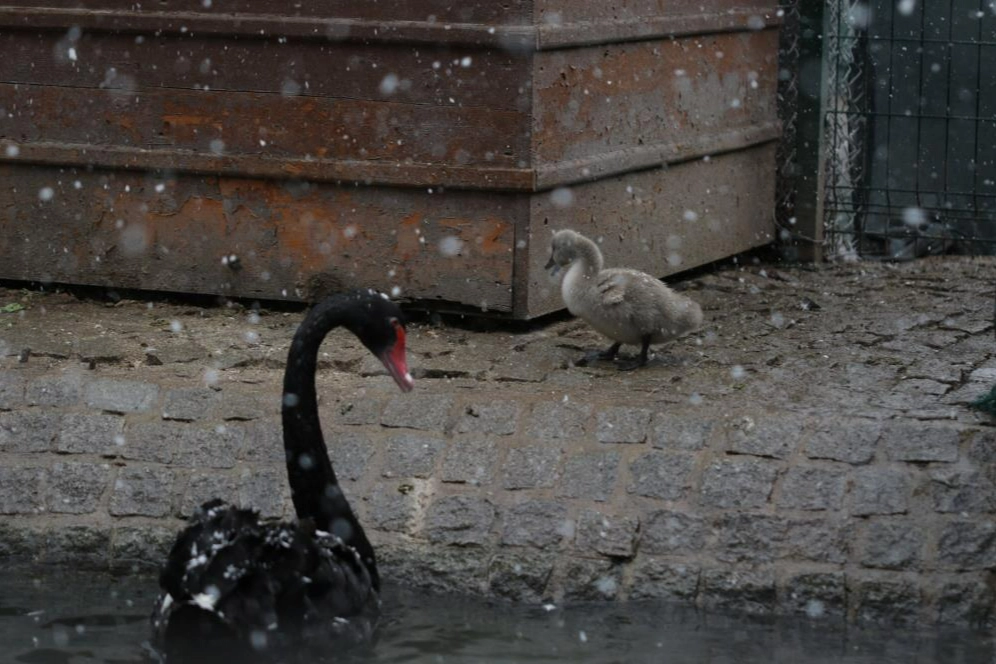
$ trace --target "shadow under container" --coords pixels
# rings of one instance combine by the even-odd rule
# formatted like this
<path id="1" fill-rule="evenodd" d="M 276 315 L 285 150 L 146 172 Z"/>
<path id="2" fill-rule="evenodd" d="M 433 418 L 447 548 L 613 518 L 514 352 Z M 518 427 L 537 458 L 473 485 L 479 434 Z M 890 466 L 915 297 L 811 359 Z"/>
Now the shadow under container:
<path id="1" fill-rule="evenodd" d="M 278 4 L 267 0 L 157 2 L 140 5 L 122 0 L 26 2 L 0 8 L 0 104 L 0 173 L 7 191 L 0 215 L 0 278 L 275 299 L 305 299 L 320 291 L 359 286 L 400 289 L 401 297 L 526 319 L 563 307 L 557 290 L 544 271 L 551 231 L 567 226 L 600 239 L 608 265 L 627 265 L 663 277 L 773 241 L 779 14 L 770 2 L 534 0 L 456 3 L 446 0 Z"/>

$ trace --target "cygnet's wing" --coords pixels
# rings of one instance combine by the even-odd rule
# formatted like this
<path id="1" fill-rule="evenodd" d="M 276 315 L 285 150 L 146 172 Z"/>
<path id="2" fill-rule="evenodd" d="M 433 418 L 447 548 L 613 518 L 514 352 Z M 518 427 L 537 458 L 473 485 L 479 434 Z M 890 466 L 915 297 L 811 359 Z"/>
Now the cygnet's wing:
<path id="1" fill-rule="evenodd" d="M 632 278 L 630 273 L 620 270 L 603 270 L 598 277 L 597 288 L 600 295 L 600 301 L 603 306 L 612 307 L 617 307 L 626 303 L 626 293 Z"/>

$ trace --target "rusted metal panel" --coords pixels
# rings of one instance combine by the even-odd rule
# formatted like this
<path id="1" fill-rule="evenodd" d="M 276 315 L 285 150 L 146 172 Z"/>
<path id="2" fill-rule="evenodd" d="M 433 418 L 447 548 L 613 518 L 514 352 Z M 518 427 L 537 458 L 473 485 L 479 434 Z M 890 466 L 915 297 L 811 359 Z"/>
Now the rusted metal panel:
<path id="1" fill-rule="evenodd" d="M 500 312 L 511 312 L 515 224 L 528 216 L 528 199 L 473 191 L 433 194 L 423 190 L 321 185 L 298 182 L 183 176 L 0 165 L 0 175 L 8 191 L 0 209 L 0 278 L 23 279 L 279 299 L 306 299 L 317 289 L 353 287 L 360 284 L 390 290 L 397 286 L 404 297 L 472 304 Z"/>
<path id="2" fill-rule="evenodd" d="M 773 241 L 775 230 L 772 217 L 775 177 L 774 142 L 687 163 L 672 168 L 644 170 L 571 187 L 568 206 L 563 193 L 532 196 L 529 229 L 519 242 L 524 248 L 517 257 L 516 270 L 529 276 L 525 284 L 517 284 L 515 306 L 520 318 L 534 317 L 563 307 L 558 288 L 543 268 L 549 257 L 551 232 L 563 228 L 572 228 L 599 240 L 608 266 L 636 268 L 661 277 L 687 270 Z"/>
<path id="3" fill-rule="evenodd" d="M 445 179 L 441 171 L 448 164 L 467 173 L 462 178 L 472 184 L 483 177 L 475 168 L 508 184 L 530 185 L 519 163 L 528 159 L 529 147 L 525 113 L 482 108 L 437 107 L 415 104 L 229 92 L 212 93 L 158 90 L 115 91 L 57 86 L 0 84 L 0 98 L 15 100 L 14 113 L 4 125 L 3 135 L 14 137 L 28 149 L 20 158 L 83 165 L 95 163 L 121 165 L 124 155 L 137 155 L 139 164 L 154 168 L 187 168 L 201 172 L 226 171 L 249 176 L 282 176 L 389 181 L 405 184 L 437 184 Z M 84 145 L 88 151 L 75 159 L 69 151 Z M 422 165 L 423 175 L 412 176 L 415 166 Z"/>
<path id="4" fill-rule="evenodd" d="M 143 3 L 132 0 L 50 0 L 18 0 L 16 7 L 47 11 L 64 10 L 83 10 L 95 14 L 114 12 L 125 15 L 164 15 L 183 18 L 221 14 L 235 18 L 256 15 L 266 15 L 283 19 L 303 18 L 330 19 L 373 20 L 384 22 L 437 22 L 443 24 L 465 23 L 491 25 L 532 23 L 533 0 L 502 0 L 498 2 L 472 2 L 456 3 L 451 0 L 336 0 L 332 2 L 310 2 L 278 3 L 273 0 L 220 0 L 206 3 L 202 0 L 159 0 Z"/>
<path id="5" fill-rule="evenodd" d="M 781 17 L 776 4 L 766 0 L 713 0 L 706 2 L 699 0 L 617 0 L 610 2 L 595 0 L 535 0 L 534 21 L 537 27 L 536 41 L 538 50 L 627 41 L 643 40 L 730 31 L 755 30 L 781 25 Z"/>
<path id="6" fill-rule="evenodd" d="M 83 32 L 73 39 L 68 32 L 13 30 L 0 32 L 0 52 L 8 56 L 0 60 L 0 80 L 6 82 L 134 92 L 145 89 L 192 90 L 204 93 L 226 91 L 267 93 L 285 96 L 324 97 L 449 107 L 481 108 L 525 112 L 529 110 L 529 55 L 494 49 L 411 46 L 403 44 L 346 44 L 335 42 L 287 41 L 261 38 L 225 41 L 186 34 L 168 38 L 149 35 L 143 38 L 112 32 Z M 394 83 L 384 84 L 390 75 L 397 79 Z"/>
<path id="7" fill-rule="evenodd" d="M 115 33 L 97 32 L 52 44 L 52 35 L 27 31 L 0 32 L 0 49 L 14 56 L 0 61 L 0 78 L 17 111 L 4 138 L 22 136 L 29 145 L 23 158 L 51 163 L 179 169 L 261 177 L 296 177 L 389 184 L 535 190 L 771 140 L 779 132 L 774 110 L 775 31 L 742 32 L 533 53 L 373 44 L 316 43 L 309 47 L 255 38 L 232 43 L 190 36 L 141 40 Z"/>
<path id="8" fill-rule="evenodd" d="M 491 3 L 456 3 L 425 0 L 414 2 L 372 2 L 365 0 L 308 6 L 281 7 L 278 13 L 267 1 L 226 3 L 224 12 L 205 7 L 201 1 L 159 2 L 150 7 L 138 3 L 103 0 L 82 8 L 72 1 L 25 0 L 16 6 L 0 6 L 0 26 L 60 29 L 71 25 L 85 31 L 100 30 L 136 34 L 295 38 L 358 43 L 403 43 L 469 45 L 517 51 L 531 51 L 753 28 L 778 25 L 782 20 L 772 4 L 758 0 L 697 2 L 693 0 L 641 0 L 607 3 L 596 0 L 550 0 Z"/>
<path id="9" fill-rule="evenodd" d="M 777 81 L 777 32 L 772 29 L 752 32 L 728 33 L 617 45 L 610 49 L 595 47 L 538 53 L 535 59 L 533 144 L 536 163 L 544 172 L 539 185 L 552 185 L 567 179 L 584 179 L 586 175 L 625 171 L 723 150 L 736 149 L 779 136 L 775 105 Z"/>
<path id="10" fill-rule="evenodd" d="M 726 188 L 738 202 L 719 201 L 725 230 L 687 241 L 683 268 L 753 247 L 770 235 L 770 215 L 764 209 L 771 142 L 778 132 L 774 105 L 777 14 L 758 0 L 695 2 L 688 0 L 512 0 L 500 3 L 453 3 L 448 0 L 371 2 L 360 0 L 275 8 L 271 0 L 234 0 L 218 12 L 195 0 L 165 0 L 147 6 L 126 0 L 95 0 L 83 10 L 77 0 L 28 0 L 0 10 L 0 100 L 8 115 L 0 126 L 0 175 L 13 186 L 0 215 L 0 277 L 296 299 L 319 287 L 398 286 L 410 298 L 458 303 L 529 318 L 561 306 L 546 290 L 535 240 L 543 220 L 605 233 L 615 228 L 660 250 L 661 209 L 670 214 L 680 197 Z M 548 189 L 571 184 L 584 207 L 552 209 Z M 705 184 L 697 158 L 713 155 L 715 181 Z M 634 205 L 627 188 L 651 191 Z M 635 266 L 660 272 L 659 258 Z"/>

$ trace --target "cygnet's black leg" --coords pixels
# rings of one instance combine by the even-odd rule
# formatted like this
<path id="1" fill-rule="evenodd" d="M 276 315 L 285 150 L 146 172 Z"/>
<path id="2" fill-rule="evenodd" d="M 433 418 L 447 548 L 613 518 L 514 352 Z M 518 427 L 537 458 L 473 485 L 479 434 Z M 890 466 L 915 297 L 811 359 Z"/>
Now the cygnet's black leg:
<path id="1" fill-rule="evenodd" d="M 588 353 L 574 364 L 578 366 L 586 366 L 592 362 L 599 360 L 606 360 L 611 361 L 615 359 L 622 344 L 621 342 L 616 342 L 609 347 L 609 348 L 602 351 L 594 351 Z"/>
<path id="2" fill-rule="evenodd" d="M 640 354 L 636 360 L 624 363 L 620 363 L 618 367 L 620 371 L 627 371 L 634 370 L 647 364 L 648 360 L 649 347 L 651 342 L 651 335 L 645 335 L 642 339 L 641 351 Z"/>

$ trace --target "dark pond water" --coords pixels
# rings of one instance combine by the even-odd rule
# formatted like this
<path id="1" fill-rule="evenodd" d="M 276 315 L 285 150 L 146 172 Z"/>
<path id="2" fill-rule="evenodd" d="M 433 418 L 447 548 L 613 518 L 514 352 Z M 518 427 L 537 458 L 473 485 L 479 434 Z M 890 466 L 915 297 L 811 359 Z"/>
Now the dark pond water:
<path id="1" fill-rule="evenodd" d="M 374 650 L 349 657 L 351 664 L 419 662 L 448 664 L 524 662 L 714 664 L 934 664 L 993 664 L 993 644 L 990 635 L 967 631 L 935 632 L 874 628 L 844 628 L 830 621 L 765 620 L 728 617 L 665 605 L 641 603 L 571 606 L 549 610 L 449 597 L 434 597 L 390 587 L 385 594 L 386 618 Z M 148 637 L 147 617 L 157 586 L 151 577 L 115 578 L 48 569 L 34 572 L 0 572 L 0 661 L 30 664 L 135 663 L 148 661 L 143 643 Z"/>

